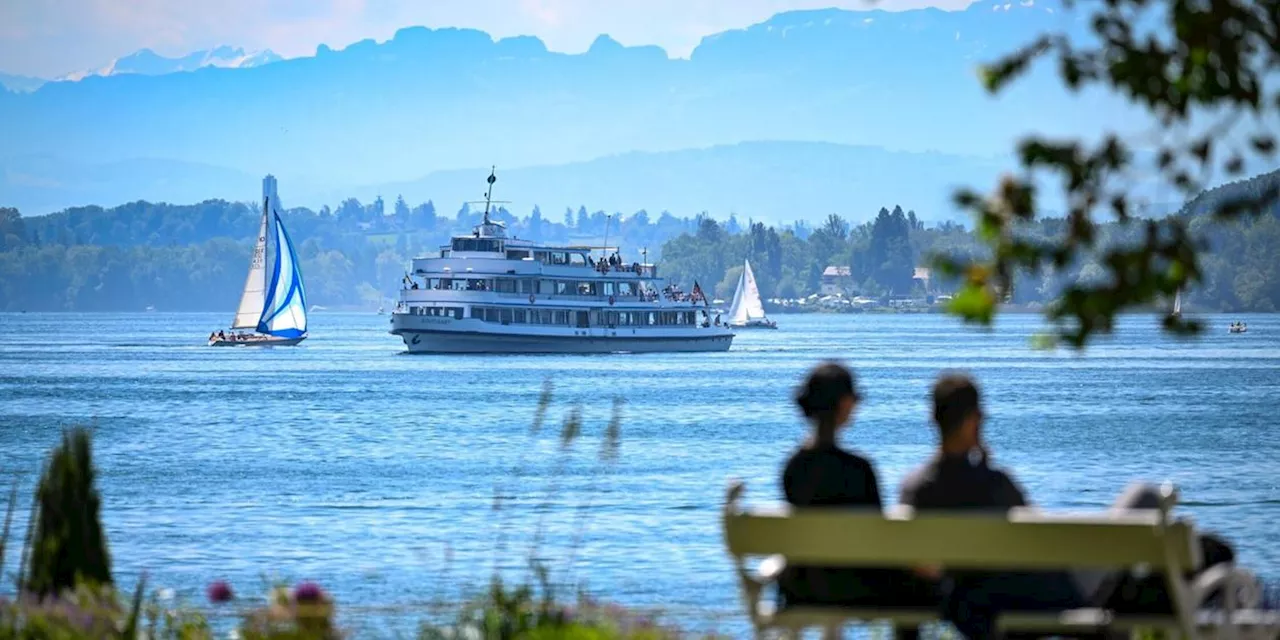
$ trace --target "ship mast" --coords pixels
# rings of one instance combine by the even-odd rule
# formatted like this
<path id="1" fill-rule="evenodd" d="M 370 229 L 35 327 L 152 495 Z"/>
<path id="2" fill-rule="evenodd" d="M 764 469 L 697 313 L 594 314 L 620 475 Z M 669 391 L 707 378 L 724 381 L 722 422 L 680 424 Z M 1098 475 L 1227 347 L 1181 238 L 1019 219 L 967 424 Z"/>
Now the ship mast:
<path id="1" fill-rule="evenodd" d="M 483 218 L 483 224 L 488 225 L 490 224 L 489 215 L 491 203 L 491 197 L 493 186 L 496 181 L 496 164 L 491 167 L 491 174 L 487 179 L 488 187 L 485 194 L 485 208 Z"/>

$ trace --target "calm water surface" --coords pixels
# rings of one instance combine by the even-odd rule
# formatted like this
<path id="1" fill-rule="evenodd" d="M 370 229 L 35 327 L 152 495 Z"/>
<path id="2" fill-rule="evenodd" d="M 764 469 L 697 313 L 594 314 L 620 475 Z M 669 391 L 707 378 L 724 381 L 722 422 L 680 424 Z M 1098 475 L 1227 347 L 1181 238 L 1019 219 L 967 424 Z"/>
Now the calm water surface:
<path id="1" fill-rule="evenodd" d="M 1227 335 L 1228 318 L 1211 318 L 1208 333 L 1188 342 L 1161 336 L 1150 318 L 1128 318 L 1117 336 L 1091 348 L 1086 356 L 1032 350 L 1028 341 L 1040 325 L 1036 316 L 1005 316 L 994 333 L 969 329 L 944 316 L 780 316 L 780 331 L 743 333 L 725 354 L 574 356 L 409 356 L 387 331 L 387 316 L 317 313 L 304 346 L 271 350 L 206 348 L 204 338 L 227 320 L 223 314 L 0 314 L 0 479 L 20 476 L 29 490 L 42 459 L 68 423 L 94 424 L 105 522 L 119 577 L 127 585 L 140 574 L 195 600 L 210 580 L 226 577 L 243 593 L 257 595 L 264 576 L 320 581 L 354 612 L 385 605 L 413 606 L 469 594 L 497 568 L 519 578 L 540 523 L 545 531 L 538 553 L 562 579 L 584 580 L 597 595 L 630 605 L 661 607 L 698 627 L 740 633 L 737 592 L 718 530 L 718 512 L 728 478 L 743 478 L 753 502 L 777 502 L 779 465 L 805 433 L 788 400 L 804 370 L 826 356 L 844 358 L 857 369 L 867 400 L 845 441 L 874 458 L 885 495 L 895 495 L 902 476 L 929 454 L 934 438 L 926 420 L 928 387 L 940 368 L 961 367 L 977 375 L 988 397 L 988 434 L 999 462 L 1012 468 L 1038 505 L 1066 509 L 1102 507 L 1131 480 L 1172 480 L 1183 490 L 1184 511 L 1235 541 L 1245 562 L 1273 581 L 1280 578 L 1280 435 L 1280 316 L 1248 316 L 1249 334 Z M 602 466 L 596 457 L 615 397 L 624 398 L 621 454 L 616 466 Z M 574 405 L 582 407 L 583 435 L 565 455 L 559 451 L 559 423 Z M 547 428 L 534 437 L 529 432 L 541 386 L 549 375 L 556 386 Z M 503 512 L 493 512 L 495 492 L 508 500 Z M 382 622 L 354 621 L 368 632 Z"/>

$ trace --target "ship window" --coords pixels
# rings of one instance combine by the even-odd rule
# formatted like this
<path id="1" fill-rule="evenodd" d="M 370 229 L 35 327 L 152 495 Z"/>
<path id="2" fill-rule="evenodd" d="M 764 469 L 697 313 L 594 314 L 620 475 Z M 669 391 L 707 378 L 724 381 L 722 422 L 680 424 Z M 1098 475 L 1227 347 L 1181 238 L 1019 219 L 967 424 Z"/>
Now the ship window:
<path id="1" fill-rule="evenodd" d="M 554 311 L 554 320 L 553 324 L 560 325 L 569 325 L 569 315 L 568 311 Z"/>
<path id="2" fill-rule="evenodd" d="M 636 293 L 633 283 L 629 282 L 621 282 L 616 284 L 619 295 L 628 296 L 634 296 Z"/>
<path id="3" fill-rule="evenodd" d="M 502 293 L 515 293 L 517 284 L 515 280 L 507 279 L 495 279 L 495 291 Z"/>
<path id="4" fill-rule="evenodd" d="M 556 289 L 556 282 L 549 280 L 537 280 L 538 289 L 538 293 L 548 295 L 555 293 Z"/>
<path id="5" fill-rule="evenodd" d="M 593 282 L 579 282 L 577 285 L 577 289 L 578 295 L 589 296 L 598 295 L 598 291 L 597 284 Z"/>
<path id="6" fill-rule="evenodd" d="M 527 324 L 526 311 L 521 309 L 514 310 L 513 322 L 520 324 Z"/>
<path id="7" fill-rule="evenodd" d="M 565 253 L 554 252 L 550 254 L 550 263 L 554 265 L 561 265 L 566 264 L 567 261 Z"/>
<path id="8" fill-rule="evenodd" d="M 606 282 L 603 286 L 604 291 L 604 295 L 615 295 L 615 284 L 612 282 Z"/>
<path id="9" fill-rule="evenodd" d="M 532 293 L 534 290 L 534 281 L 529 279 L 523 279 L 519 281 L 519 292 L 527 294 L 528 293 Z"/>
<path id="10" fill-rule="evenodd" d="M 469 279 L 466 283 L 466 289 L 469 291 L 488 291 L 490 288 L 486 280 L 476 279 Z"/>
<path id="11" fill-rule="evenodd" d="M 528 250 L 507 250 L 507 259 L 520 260 L 529 257 L 530 253 Z"/>
<path id="12" fill-rule="evenodd" d="M 568 255 L 568 263 L 574 266 L 586 266 L 586 259 L 584 254 L 572 253 Z"/>
<path id="13" fill-rule="evenodd" d="M 563 281 L 555 281 L 555 293 L 558 295 L 570 295 L 570 283 Z"/>
<path id="14" fill-rule="evenodd" d="M 511 324 L 513 316 L 511 309 L 502 309 L 500 312 L 500 320 L 502 324 Z"/>
<path id="15" fill-rule="evenodd" d="M 544 251 L 538 251 L 534 253 L 534 260 L 545 264 L 549 262 L 548 253 Z"/>

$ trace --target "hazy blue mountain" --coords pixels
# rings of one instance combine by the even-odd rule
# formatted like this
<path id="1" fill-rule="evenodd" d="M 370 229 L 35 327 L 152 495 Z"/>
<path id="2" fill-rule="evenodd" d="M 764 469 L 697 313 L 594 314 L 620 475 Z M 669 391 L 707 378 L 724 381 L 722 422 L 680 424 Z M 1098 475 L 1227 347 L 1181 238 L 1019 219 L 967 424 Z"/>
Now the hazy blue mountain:
<path id="1" fill-rule="evenodd" d="M 247 52 L 243 49 L 224 45 L 210 50 L 197 51 L 186 55 L 172 58 L 159 55 L 150 49 L 143 49 L 115 60 L 101 68 L 73 74 L 61 79 L 66 80 L 78 80 L 90 76 L 109 76 L 121 74 L 160 75 L 196 70 L 207 67 L 228 68 L 251 68 L 284 60 L 281 56 L 269 50 L 254 52 Z"/>
<path id="2" fill-rule="evenodd" d="M 17 93 L 34 91 L 46 82 L 44 79 L 26 76 L 0 73 L 0 90 L 6 90 Z"/>
<path id="3" fill-rule="evenodd" d="M 705 210 L 723 218 L 730 213 L 778 222 L 821 217 L 836 211 L 858 221 L 874 215 L 880 207 L 899 203 L 917 210 L 926 220 L 951 218 L 949 195 L 954 186 L 989 187 L 1002 164 L 993 159 L 932 153 L 893 152 L 880 148 L 804 142 L 751 142 L 670 152 L 631 152 L 583 162 L 516 168 L 499 167 L 498 198 L 513 201 L 512 210 L 524 211 L 538 205 L 548 212 L 577 206 L 630 213 L 642 209 L 690 215 Z M 31 156 L 0 162 L 0 202 L 32 216 L 90 203 L 108 206 L 139 200 L 179 203 L 199 202 L 209 198 L 253 200 L 259 176 L 208 165 L 157 160 L 120 161 L 103 165 L 71 163 L 48 157 Z M 433 172 L 420 179 L 360 187 L 325 186 L 289 179 L 277 171 L 293 205 L 317 208 L 325 203 L 334 207 L 350 196 L 367 203 L 379 194 L 389 201 L 402 194 L 410 203 L 432 200 L 449 216 L 464 202 L 481 198 L 487 167 Z"/>
<path id="4" fill-rule="evenodd" d="M 974 66 L 1048 28 L 1073 27 L 1076 16 L 1027 0 L 1017 4 L 980 2 L 963 11 L 806 11 L 781 14 L 760 24 L 707 37 L 688 59 L 671 59 L 658 47 L 624 47 L 604 35 L 584 54 L 550 53 L 536 37 L 498 39 L 475 30 L 406 28 L 386 42 L 362 41 L 339 51 L 320 46 L 315 56 L 248 68 L 210 68 L 157 76 L 123 74 L 47 84 L 31 94 L 0 94 L 0 139 L 6 140 L 5 155 L 55 154 L 79 162 L 115 162 L 141 157 L 223 166 L 257 176 L 269 172 L 339 186 L 411 180 L 434 171 L 463 167 L 556 165 L 632 151 L 661 152 L 758 140 L 804 140 L 967 155 L 988 155 L 1007 150 L 1012 137 L 1023 131 L 1094 133 L 1124 116 L 1098 97 L 1069 98 L 1040 74 L 997 103 L 986 96 L 975 81 Z"/>
<path id="5" fill-rule="evenodd" d="M 665 209 L 686 216 L 705 210 L 724 220 L 729 214 L 777 223 L 801 219 L 817 220 L 835 212 L 859 222 L 873 218 L 880 207 L 898 204 L 916 210 L 925 220 L 957 219 L 949 201 L 954 186 L 990 187 L 1001 165 L 993 159 L 926 153 L 894 152 L 879 148 L 803 142 L 751 142 L 700 149 L 653 153 L 633 152 L 580 163 L 512 169 L 498 168 L 495 198 L 514 202 L 507 207 L 520 213 L 538 204 L 545 215 L 558 215 L 567 207 L 630 213 L 643 209 L 655 214 Z M 401 194 L 409 203 L 432 199 L 445 215 L 452 215 L 461 202 L 482 199 L 489 167 L 435 172 L 418 180 L 355 190 L 362 202 L 381 194 L 388 201 Z"/>
<path id="6" fill-rule="evenodd" d="M 0 159 L 0 206 L 14 206 L 25 214 L 47 213 L 74 206 L 106 204 L 110 206 L 138 200 L 179 203 L 199 202 L 215 196 L 238 200 L 255 200 L 261 191 L 261 177 L 214 166 L 169 160 L 129 160 L 98 164 L 69 161 L 50 156 L 34 155 Z"/>

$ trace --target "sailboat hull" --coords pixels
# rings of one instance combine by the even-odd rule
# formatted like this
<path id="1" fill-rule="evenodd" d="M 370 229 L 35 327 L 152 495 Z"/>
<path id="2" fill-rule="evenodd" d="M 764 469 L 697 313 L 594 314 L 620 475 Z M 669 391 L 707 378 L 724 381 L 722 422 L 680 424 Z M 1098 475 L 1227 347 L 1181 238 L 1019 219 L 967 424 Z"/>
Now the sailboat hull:
<path id="1" fill-rule="evenodd" d="M 743 329 L 758 329 L 775 330 L 778 328 L 776 324 L 762 321 L 751 321 L 741 324 L 732 324 L 728 325 L 734 330 Z"/>
<path id="2" fill-rule="evenodd" d="M 254 347 L 295 346 L 306 339 L 306 335 L 295 338 L 282 338 L 258 335 L 253 335 L 241 340 L 219 339 L 211 339 L 208 346 L 215 347 L 233 347 L 237 346 Z"/>

